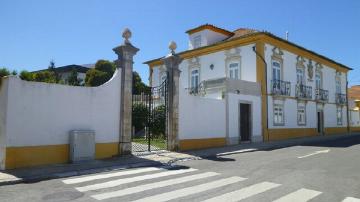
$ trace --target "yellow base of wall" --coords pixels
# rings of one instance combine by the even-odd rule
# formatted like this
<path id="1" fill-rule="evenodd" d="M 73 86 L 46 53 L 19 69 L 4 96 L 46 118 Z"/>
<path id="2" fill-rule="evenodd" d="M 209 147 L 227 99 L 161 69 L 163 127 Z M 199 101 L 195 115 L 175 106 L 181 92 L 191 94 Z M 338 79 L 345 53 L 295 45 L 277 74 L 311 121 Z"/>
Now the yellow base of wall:
<path id="1" fill-rule="evenodd" d="M 269 137 L 264 139 L 268 139 L 269 141 L 278 140 L 282 140 L 294 138 L 305 137 L 315 136 L 318 135 L 317 130 L 316 128 L 283 128 L 281 129 L 269 129 L 268 132 Z"/>
<path id="2" fill-rule="evenodd" d="M 226 144 L 226 139 L 224 138 L 210 138 L 208 139 L 190 139 L 180 140 L 179 148 L 181 151 L 197 149 L 201 149 L 214 147 L 218 147 L 225 146 Z"/>
<path id="3" fill-rule="evenodd" d="M 5 169 L 12 169 L 17 168 L 28 167 L 51 164 L 68 163 L 69 161 L 69 146 L 67 143 L 62 145 L 53 145 L 39 146 L 17 147 L 7 147 L 6 152 Z M 119 143 L 97 143 L 95 148 L 96 150 L 95 158 L 97 159 L 108 158 L 118 154 L 118 147 Z"/>
<path id="4" fill-rule="evenodd" d="M 347 129 L 347 127 L 332 127 L 330 128 L 325 128 L 324 131 L 325 135 L 330 135 L 343 134 L 348 132 Z"/>
<path id="5" fill-rule="evenodd" d="M 350 128 L 351 132 L 360 132 L 360 127 L 352 127 Z"/>

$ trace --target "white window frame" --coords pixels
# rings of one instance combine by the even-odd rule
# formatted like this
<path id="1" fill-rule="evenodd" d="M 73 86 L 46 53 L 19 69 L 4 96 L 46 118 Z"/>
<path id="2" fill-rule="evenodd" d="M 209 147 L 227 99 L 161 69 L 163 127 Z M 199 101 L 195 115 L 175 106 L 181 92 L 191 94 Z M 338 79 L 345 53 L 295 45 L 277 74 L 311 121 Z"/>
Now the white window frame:
<path id="1" fill-rule="evenodd" d="M 240 81 L 241 77 L 241 70 L 240 63 L 238 62 L 230 62 L 228 66 L 228 77 L 232 79 L 239 79 Z"/>
<path id="2" fill-rule="evenodd" d="M 190 72 L 190 88 L 193 88 L 191 89 L 198 87 L 200 83 L 200 69 L 198 68 L 192 68 Z M 195 79 L 197 75 L 197 82 L 195 86 L 195 82 L 193 82 L 193 76 Z M 197 71 L 197 73 L 192 73 L 196 71 Z"/>
<path id="3" fill-rule="evenodd" d="M 197 48 L 201 47 L 201 43 L 202 45 L 201 41 L 202 39 L 201 35 L 197 35 L 199 36 L 195 36 L 193 39 L 194 45 L 194 49 Z"/>
<path id="4" fill-rule="evenodd" d="M 304 86 L 305 82 L 305 72 L 304 68 L 298 67 L 296 68 L 297 80 L 297 84 L 303 84 Z"/>
<path id="5" fill-rule="evenodd" d="M 285 124 L 284 109 L 284 104 L 282 103 L 274 103 L 273 106 L 273 121 L 275 126 L 283 126 Z"/>
<path id="6" fill-rule="evenodd" d="M 272 73 L 272 80 L 282 80 L 282 62 L 278 60 L 274 60 L 274 58 L 271 62 L 272 71 L 271 75 Z M 279 65 L 280 66 L 275 66 L 274 63 L 278 63 Z"/>
<path id="7" fill-rule="evenodd" d="M 343 116 L 342 111 L 342 107 L 341 106 L 337 106 L 336 109 L 336 115 L 337 121 L 337 125 L 342 125 L 343 121 L 342 118 Z"/>
<path id="8" fill-rule="evenodd" d="M 306 104 L 302 102 L 298 102 L 297 109 L 297 119 L 298 125 L 306 125 Z"/>
<path id="9" fill-rule="evenodd" d="M 335 78 L 335 80 L 336 84 L 335 82 L 336 87 L 335 85 L 336 89 L 335 90 L 337 91 L 335 92 L 340 94 L 341 92 L 341 80 L 340 76 L 337 75 Z"/>
<path id="10" fill-rule="evenodd" d="M 316 89 L 322 89 L 322 76 L 321 72 L 317 71 L 316 70 L 315 77 L 315 85 Z"/>

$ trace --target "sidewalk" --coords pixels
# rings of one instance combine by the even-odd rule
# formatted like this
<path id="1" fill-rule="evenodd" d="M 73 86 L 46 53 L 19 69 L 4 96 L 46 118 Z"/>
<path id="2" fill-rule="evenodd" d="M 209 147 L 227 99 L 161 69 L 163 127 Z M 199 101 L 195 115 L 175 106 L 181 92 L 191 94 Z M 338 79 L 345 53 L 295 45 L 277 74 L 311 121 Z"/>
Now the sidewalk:
<path id="1" fill-rule="evenodd" d="M 208 157 L 217 156 L 221 156 L 263 150 L 272 150 L 296 145 L 319 144 L 328 141 L 332 141 L 338 139 L 342 139 L 356 137 L 360 137 L 360 134 L 353 134 L 351 135 L 337 135 L 312 137 L 262 143 L 250 143 L 224 147 L 207 149 L 190 151 L 180 153 L 178 152 L 161 151 L 155 152 L 146 152 L 136 155 L 132 155 L 121 157 L 116 157 L 104 160 L 97 160 L 84 162 L 73 164 L 61 164 L 17 169 L 4 171 L 0 171 L 0 186 L 3 185 L 14 184 L 24 182 L 34 182 L 43 180 L 59 178 L 80 175 L 103 172 L 137 167 L 154 166 L 159 166 L 170 165 L 178 161 L 193 160 L 197 160 Z"/>

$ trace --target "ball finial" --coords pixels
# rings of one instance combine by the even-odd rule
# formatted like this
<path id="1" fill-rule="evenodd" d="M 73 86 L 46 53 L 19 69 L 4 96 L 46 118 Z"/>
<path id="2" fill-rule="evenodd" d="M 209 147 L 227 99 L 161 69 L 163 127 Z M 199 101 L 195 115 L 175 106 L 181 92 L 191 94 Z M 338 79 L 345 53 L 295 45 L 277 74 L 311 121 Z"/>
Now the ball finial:
<path id="1" fill-rule="evenodd" d="M 130 43 L 129 38 L 131 38 L 132 34 L 130 30 L 131 29 L 125 28 L 122 34 L 122 36 L 125 40 L 124 39 L 125 43 Z"/>
<path id="2" fill-rule="evenodd" d="M 172 40 L 169 44 L 169 49 L 170 49 L 172 54 L 174 54 L 177 47 L 177 44 L 173 41 Z"/>

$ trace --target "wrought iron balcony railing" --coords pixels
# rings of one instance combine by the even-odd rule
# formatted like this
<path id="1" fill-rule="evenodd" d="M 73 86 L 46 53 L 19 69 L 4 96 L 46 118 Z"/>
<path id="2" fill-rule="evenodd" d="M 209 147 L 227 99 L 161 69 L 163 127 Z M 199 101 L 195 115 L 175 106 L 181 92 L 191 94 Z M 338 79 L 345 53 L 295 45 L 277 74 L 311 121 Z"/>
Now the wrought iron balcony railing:
<path id="1" fill-rule="evenodd" d="M 204 82 L 200 82 L 199 85 L 195 86 L 196 87 L 192 87 L 185 89 L 187 90 L 189 94 L 194 95 L 202 95 L 202 97 L 205 93 L 205 89 Z"/>
<path id="2" fill-rule="evenodd" d="M 311 86 L 307 86 L 302 84 L 297 84 L 296 87 L 296 91 L 295 95 L 297 98 L 308 99 L 312 99 L 312 88 Z"/>
<path id="3" fill-rule="evenodd" d="M 325 90 L 317 88 L 315 91 L 315 99 L 318 101 L 328 102 L 329 97 L 329 93 L 328 90 Z"/>
<path id="4" fill-rule="evenodd" d="M 337 104 L 346 104 L 346 95 L 345 94 L 337 93 L 335 95 L 335 100 Z"/>
<path id="5" fill-rule="evenodd" d="M 271 83 L 271 93 L 275 95 L 277 95 L 290 96 L 291 84 L 291 83 L 287 81 L 277 80 L 272 80 Z"/>

